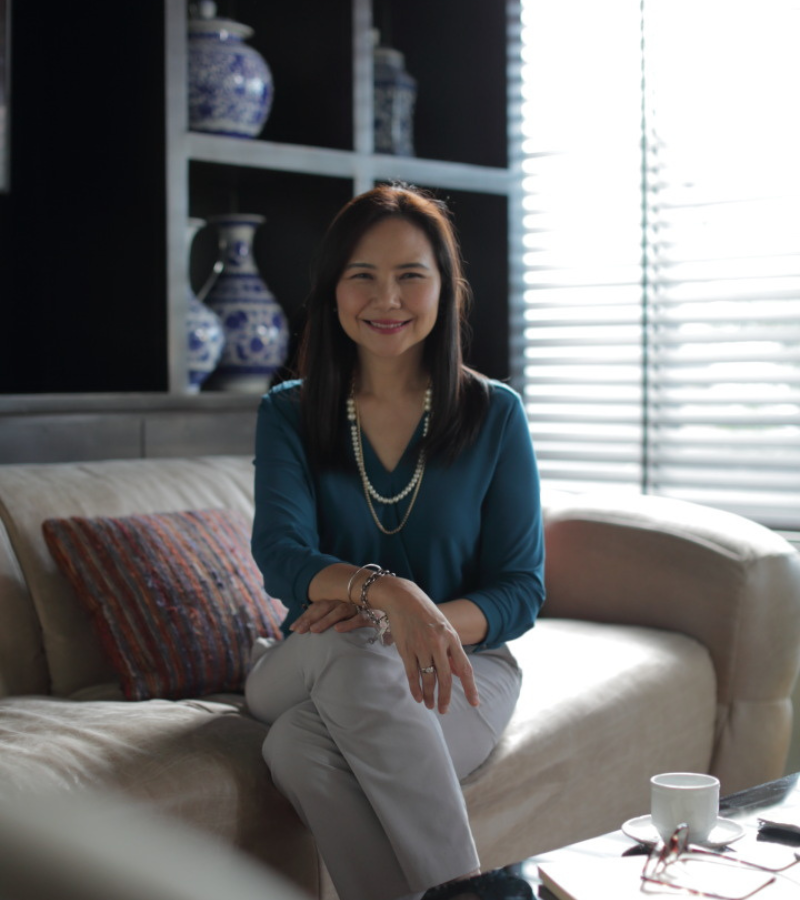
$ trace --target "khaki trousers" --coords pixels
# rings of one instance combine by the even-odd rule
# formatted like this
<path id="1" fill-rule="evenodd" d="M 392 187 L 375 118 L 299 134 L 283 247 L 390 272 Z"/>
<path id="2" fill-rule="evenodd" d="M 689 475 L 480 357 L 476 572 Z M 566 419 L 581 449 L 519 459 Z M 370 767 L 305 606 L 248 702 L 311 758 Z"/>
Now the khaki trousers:
<path id="1" fill-rule="evenodd" d="M 251 714 L 271 726 L 262 750 L 276 787 L 289 799 L 313 835 L 341 900 L 413 900 L 430 888 L 480 867 L 459 781 L 480 765 L 494 748 L 510 718 L 519 695 L 521 673 L 507 646 L 470 655 L 482 705 L 470 708 L 456 678 L 449 710 L 444 716 L 416 702 L 410 694 L 402 662 L 395 648 L 368 642 L 375 632 L 366 628 L 347 634 L 329 631 L 293 635 L 280 642 L 260 640 L 254 649 L 252 667 L 246 683 L 246 698 Z"/>

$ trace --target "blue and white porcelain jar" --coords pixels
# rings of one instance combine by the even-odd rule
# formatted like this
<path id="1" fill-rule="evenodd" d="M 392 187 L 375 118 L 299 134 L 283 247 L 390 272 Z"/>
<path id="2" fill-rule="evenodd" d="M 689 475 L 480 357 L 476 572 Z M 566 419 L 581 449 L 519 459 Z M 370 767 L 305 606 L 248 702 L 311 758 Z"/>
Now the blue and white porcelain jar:
<path id="1" fill-rule="evenodd" d="M 413 115 L 417 92 L 417 82 L 405 69 L 404 54 L 394 49 L 375 45 L 373 52 L 374 76 L 374 152 L 405 156 L 414 156 L 413 125 Z"/>
<path id="2" fill-rule="evenodd" d="M 197 4 L 195 16 L 188 22 L 188 80 L 189 128 L 196 131 L 252 138 L 259 135 L 270 113 L 274 92 L 272 75 L 268 64 L 256 50 L 243 42 L 255 33 L 249 26 L 228 19 L 216 18 L 216 4 L 207 0 Z"/>
<path id="3" fill-rule="evenodd" d="M 188 393 L 197 393 L 216 367 L 222 355 L 225 340 L 221 320 L 214 312 L 198 299 L 189 285 L 187 289 L 187 302 L 186 321 L 188 345 L 187 350 L 188 383 L 187 388 Z M 191 217 L 187 222 L 187 266 L 193 240 L 198 230 L 205 225 L 205 220 Z"/>
<path id="4" fill-rule="evenodd" d="M 205 301 L 220 317 L 225 334 L 225 348 L 214 378 L 214 386 L 219 389 L 244 393 L 262 393 L 266 391 L 274 375 L 287 360 L 289 345 L 289 328 L 286 316 L 272 293 L 261 278 L 253 256 L 252 245 L 255 231 L 265 220 L 263 216 L 248 214 L 230 214 L 211 217 L 207 220 L 219 229 L 220 256 L 211 285 L 204 297 Z"/>

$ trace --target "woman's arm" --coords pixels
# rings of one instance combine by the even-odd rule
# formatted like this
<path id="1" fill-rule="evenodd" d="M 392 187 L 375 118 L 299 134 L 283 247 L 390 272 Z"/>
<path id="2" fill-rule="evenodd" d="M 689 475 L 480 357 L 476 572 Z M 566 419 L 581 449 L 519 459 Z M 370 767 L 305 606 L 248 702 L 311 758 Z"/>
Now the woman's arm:
<path id="1" fill-rule="evenodd" d="M 267 591 L 282 601 L 289 611 L 286 624 L 290 623 L 300 615 L 308 601 L 308 585 L 320 570 L 341 561 L 335 557 L 320 551 L 314 483 L 299 430 L 299 390 L 289 387 L 273 391 L 263 399 L 259 408 L 256 436 L 255 473 L 255 514 L 251 546 L 254 558 L 264 577 Z"/>
<path id="2" fill-rule="evenodd" d="M 488 627 L 486 617 L 480 608 L 470 600 L 464 599 L 459 599 L 439 604 L 438 608 L 442 611 L 456 631 L 463 645 L 476 645 L 482 643 L 485 639 Z"/>
<path id="3" fill-rule="evenodd" d="M 323 611 L 321 603 L 316 610 L 308 610 L 291 630 L 321 632 L 337 623 L 352 620 L 355 614 L 353 609 L 345 607 L 338 609 L 338 602 L 354 602 L 358 600 L 361 586 L 368 576 L 368 572 L 359 573 L 358 567 L 346 564 L 333 564 L 320 571 L 309 586 L 309 601 L 334 601 Z M 478 644 L 484 640 L 487 630 L 486 617 L 477 605 L 465 598 L 439 604 L 437 608 L 443 613 L 455 630 L 463 645 Z M 385 612 L 379 601 L 380 587 L 376 585 L 373 592 L 378 609 Z M 341 632 L 357 626 L 341 627 Z M 347 586 L 351 586 L 350 597 L 347 596 Z"/>
<path id="4" fill-rule="evenodd" d="M 532 627 L 544 600 L 544 542 L 539 477 L 526 415 L 519 396 L 505 387 L 496 387 L 496 414 L 480 440 L 488 439 L 488 445 L 483 457 L 484 465 L 491 456 L 493 462 L 491 479 L 481 504 L 481 538 L 478 550 L 478 576 L 474 586 L 463 595 L 481 610 L 487 620 L 487 633 L 481 641 L 482 647 L 493 647 L 518 637 Z"/>
<path id="5" fill-rule="evenodd" d="M 479 699 L 470 664 L 462 645 L 479 641 L 485 633 L 486 621 L 478 606 L 464 599 L 437 605 L 412 581 L 394 576 L 379 579 L 369 590 L 369 602 L 373 608 L 387 614 L 391 623 L 393 642 L 404 663 L 412 696 L 432 709 L 436 704 L 441 714 L 446 712 L 450 702 L 453 674 L 460 679 L 468 701 L 477 707 Z M 290 630 L 296 633 L 321 632 L 333 627 L 340 632 L 347 632 L 370 624 L 357 611 L 353 601 L 358 600 L 362 585 L 371 573 L 346 564 L 333 564 L 320 571 L 311 582 L 309 589 L 310 606 L 292 625 Z M 435 666 L 436 676 L 421 673 L 421 668 Z M 349 585 L 351 597 L 346 596 Z"/>

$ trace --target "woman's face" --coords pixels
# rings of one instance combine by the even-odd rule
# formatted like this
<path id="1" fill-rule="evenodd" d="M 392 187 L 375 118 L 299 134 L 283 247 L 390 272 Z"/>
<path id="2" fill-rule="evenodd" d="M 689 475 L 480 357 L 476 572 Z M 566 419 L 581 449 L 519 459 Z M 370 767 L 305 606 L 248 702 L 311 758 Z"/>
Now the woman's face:
<path id="1" fill-rule="evenodd" d="M 424 232 L 404 218 L 391 217 L 383 220 L 366 232 L 356 246 L 337 284 L 336 299 L 340 323 L 348 336 L 358 345 L 360 353 L 380 357 L 399 357 L 409 352 L 421 354 L 424 341 L 433 329 L 437 318 L 441 285 L 441 278 L 432 247 Z"/>

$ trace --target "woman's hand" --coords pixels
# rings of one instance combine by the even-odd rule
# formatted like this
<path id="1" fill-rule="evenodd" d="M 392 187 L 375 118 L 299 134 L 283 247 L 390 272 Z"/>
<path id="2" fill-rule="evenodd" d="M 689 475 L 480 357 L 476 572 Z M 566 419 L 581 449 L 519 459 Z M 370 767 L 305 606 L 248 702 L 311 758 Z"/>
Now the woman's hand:
<path id="1" fill-rule="evenodd" d="M 446 713 L 450 703 L 453 676 L 460 678 L 468 702 L 475 707 L 480 704 L 471 664 L 454 627 L 440 609 L 411 581 L 393 577 L 380 580 L 380 599 L 376 589 L 373 604 L 389 616 L 392 637 L 403 662 L 412 695 L 417 702 L 423 702 L 430 710 L 437 706 L 440 713 Z M 422 672 L 433 665 L 434 672 Z"/>
<path id="2" fill-rule="evenodd" d="M 348 632 L 363 627 L 370 627 L 370 622 L 360 615 L 356 607 L 353 603 L 336 600 L 319 600 L 308 605 L 308 607 L 289 627 L 290 631 L 300 634 L 309 632 L 320 633 L 325 631 L 332 627 L 341 632 Z"/>
<path id="3" fill-rule="evenodd" d="M 450 703 L 453 676 L 460 678 L 468 702 L 475 707 L 480 704 L 470 661 L 461 643 L 480 643 L 486 635 L 487 622 L 481 610 L 469 600 L 457 599 L 437 605 L 411 580 L 389 575 L 378 579 L 370 588 L 368 599 L 376 614 L 385 613 L 389 618 L 392 636 L 383 643 L 394 643 L 403 662 L 412 696 L 432 710 L 437 705 L 440 712 L 445 713 Z M 342 634 L 373 625 L 353 603 L 370 572 L 349 564 L 335 563 L 318 572 L 309 585 L 309 606 L 289 628 L 294 632 L 322 632 L 332 627 Z M 435 667 L 432 673 L 421 672 L 431 666 Z"/>

